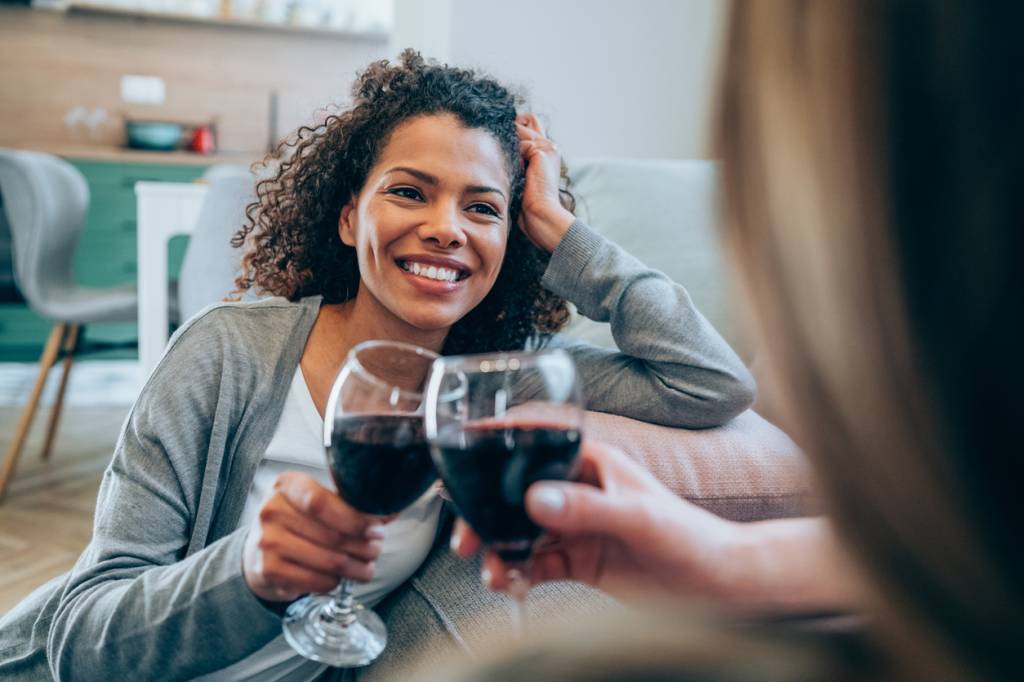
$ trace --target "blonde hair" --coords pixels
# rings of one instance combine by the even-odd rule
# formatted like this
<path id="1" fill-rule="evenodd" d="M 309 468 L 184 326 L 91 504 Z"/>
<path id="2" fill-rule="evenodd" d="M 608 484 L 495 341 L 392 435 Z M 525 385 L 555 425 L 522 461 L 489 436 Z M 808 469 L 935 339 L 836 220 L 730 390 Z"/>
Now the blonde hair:
<path id="1" fill-rule="evenodd" d="M 724 163 L 725 239 L 749 297 L 749 305 L 790 409 L 789 429 L 813 459 L 842 538 L 877 585 L 882 626 L 896 656 L 920 674 L 927 663 L 937 675 L 1020 673 L 1021 553 L 1016 546 L 1022 519 L 1011 476 L 1020 471 L 1022 403 L 1019 361 L 1004 337 L 1020 307 L 1020 278 L 1007 248 L 1019 244 L 1022 136 L 1020 24 L 986 3 L 771 2 L 741 0 L 734 5 L 723 84 L 718 145 Z M 961 270 L 1010 289 L 992 290 L 959 274 Z M 997 139 L 1014 153 L 987 157 Z M 996 91 L 1017 83 L 1016 92 L 972 91 L 974 82 Z M 1005 112 L 985 105 L 1002 94 Z M 973 173 L 997 184 L 986 189 Z"/>
<path id="2" fill-rule="evenodd" d="M 717 144 L 723 159 L 725 236 L 760 336 L 788 404 L 786 427 L 813 459 L 837 528 L 854 558 L 876 586 L 873 626 L 878 642 L 843 649 L 703 620 L 695 629 L 678 613 L 668 619 L 612 620 L 545 639 L 458 680 L 542 680 L 1003 679 L 1022 678 L 1019 620 L 1024 609 L 1021 486 L 1024 482 L 1024 378 L 1014 323 L 1021 314 L 1020 255 L 1024 250 L 1019 204 L 1024 198 L 1024 43 L 1018 36 L 1024 21 L 1017 3 L 880 2 L 873 0 L 736 0 L 727 49 Z"/>

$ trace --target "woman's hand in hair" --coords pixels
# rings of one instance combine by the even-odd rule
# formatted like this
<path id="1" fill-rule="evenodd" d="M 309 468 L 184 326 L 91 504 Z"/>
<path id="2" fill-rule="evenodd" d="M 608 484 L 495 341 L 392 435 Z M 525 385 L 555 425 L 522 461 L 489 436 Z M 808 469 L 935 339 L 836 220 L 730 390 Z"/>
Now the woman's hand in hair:
<path id="1" fill-rule="evenodd" d="M 309 475 L 295 472 L 285 472 L 276 479 L 273 494 L 262 507 L 247 537 L 243 552 L 243 573 L 247 584 L 254 594 L 267 601 L 290 601 L 305 593 L 330 591 L 344 577 L 365 581 L 372 579 L 381 548 L 383 519 L 357 512 L 342 501 L 336 493 L 324 487 Z"/>
<path id="2" fill-rule="evenodd" d="M 558 580 L 582 581 L 619 597 L 652 592 L 715 597 L 720 590 L 719 580 L 731 549 L 742 526 L 716 516 L 676 496 L 637 463 L 613 447 L 586 441 L 581 452 L 582 473 L 578 482 L 538 482 L 528 490 L 526 504 L 529 515 L 549 533 L 540 540 L 528 564 L 528 579 L 533 583 Z M 493 590 L 506 589 L 506 567 L 493 552 L 484 557 L 484 579 Z M 472 555 L 481 545 L 478 537 L 460 520 L 451 545 L 462 556 Z"/>
<path id="3" fill-rule="evenodd" d="M 561 160 L 557 147 L 548 139 L 538 118 L 530 112 L 517 117 L 516 126 L 520 141 L 520 149 L 526 165 L 526 180 L 523 198 L 520 226 L 535 245 L 550 253 L 556 249 L 575 219 L 572 213 L 562 206 L 559 196 L 561 173 Z"/>

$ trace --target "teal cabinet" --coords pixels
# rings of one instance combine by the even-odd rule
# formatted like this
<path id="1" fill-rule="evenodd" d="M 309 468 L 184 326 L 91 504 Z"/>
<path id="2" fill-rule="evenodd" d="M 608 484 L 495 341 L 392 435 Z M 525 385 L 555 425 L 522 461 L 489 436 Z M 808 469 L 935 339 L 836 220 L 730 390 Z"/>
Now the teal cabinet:
<path id="1" fill-rule="evenodd" d="M 105 287 L 136 281 L 137 271 L 136 207 L 134 185 L 139 181 L 190 182 L 202 175 L 207 167 L 198 165 L 173 165 L 68 159 L 86 178 L 90 191 L 90 203 L 87 217 L 74 258 L 74 276 L 76 281 L 86 286 Z M 48 321 L 37 316 L 23 304 L 0 304 L 0 361 L 33 361 L 38 359 L 51 326 Z M 112 325 L 93 325 L 87 331 L 87 338 L 107 342 L 124 342 L 136 339 L 136 325 L 131 323 Z M 177 277 L 188 238 L 173 239 L 170 246 L 169 271 L 172 278 Z M 135 351 L 117 351 L 117 357 L 136 357 Z"/>

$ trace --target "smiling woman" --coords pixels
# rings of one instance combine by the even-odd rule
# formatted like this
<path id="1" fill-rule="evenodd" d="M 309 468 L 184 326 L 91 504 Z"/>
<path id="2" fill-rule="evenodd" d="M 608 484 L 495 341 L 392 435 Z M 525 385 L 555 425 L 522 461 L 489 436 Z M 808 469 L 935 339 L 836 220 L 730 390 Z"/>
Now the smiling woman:
<path id="1" fill-rule="evenodd" d="M 418 255 L 408 260 L 425 265 L 458 270 L 457 287 L 420 288 L 424 296 L 443 291 L 445 299 L 433 299 L 424 314 L 445 309 L 444 353 L 520 350 L 527 341 L 558 330 L 570 319 L 565 300 L 540 285 L 550 256 L 518 229 L 525 179 L 515 110 L 523 103 L 501 84 L 466 70 L 429 66 L 418 53 L 406 51 L 397 65 L 381 61 L 370 66 L 353 85 L 353 105 L 314 128 L 300 128 L 268 162 L 276 172 L 257 186 L 257 201 L 248 208 L 249 223 L 236 236 L 233 244 L 249 248 L 237 286 L 294 300 L 320 294 L 329 305 L 359 298 L 360 282 L 364 292 L 396 304 L 393 287 L 370 247 L 397 230 L 407 236 L 400 246 L 410 253 L 389 252 L 388 265 L 401 255 Z M 555 193 L 569 212 L 576 207 L 563 170 Z M 471 264 L 450 256 L 453 246 L 472 253 Z M 441 230 L 420 244 L 411 230 Z M 408 301 L 409 310 L 423 304 L 423 298 Z M 449 258 L 457 263 L 428 259 Z"/>
<path id="2" fill-rule="evenodd" d="M 560 157 L 534 116 L 516 111 L 521 104 L 506 87 L 475 72 L 434 64 L 407 50 L 398 63 L 375 62 L 355 82 L 351 107 L 297 133 L 273 156 L 235 245 L 246 249 L 238 289 L 268 296 L 254 303 L 225 303 L 205 310 L 179 329 L 132 409 L 101 487 L 92 542 L 72 571 L 41 588 L 0 621 L 0 676 L 91 679 L 130 675 L 143 679 L 316 679 L 327 666 L 294 653 L 282 637 L 282 611 L 301 594 L 330 590 L 343 578 L 361 581 L 354 596 L 371 607 L 390 594 L 413 595 L 408 579 L 426 562 L 444 561 L 447 512 L 440 497 L 429 492 L 396 517 L 384 519 L 352 509 L 334 491 L 323 449 L 325 402 L 345 357 L 355 345 L 370 338 L 406 342 L 443 353 L 516 350 L 547 344 L 567 346 L 578 368 L 588 408 L 673 426 L 708 427 L 725 422 L 752 404 L 754 388 L 745 366 L 695 308 L 685 289 L 643 265 L 574 218 Z M 469 600 L 484 612 L 496 598 L 480 585 L 475 569 L 467 563 L 432 588 L 431 613 L 411 622 L 387 624 L 392 632 L 430 633 Z M 567 299 L 592 320 L 610 322 L 618 351 L 570 344 L 554 334 L 568 319 Z M 548 598 L 577 598 L 579 593 L 554 588 Z M 392 662 L 418 647 L 388 649 Z M 435 634 L 459 641 L 454 630 Z"/>

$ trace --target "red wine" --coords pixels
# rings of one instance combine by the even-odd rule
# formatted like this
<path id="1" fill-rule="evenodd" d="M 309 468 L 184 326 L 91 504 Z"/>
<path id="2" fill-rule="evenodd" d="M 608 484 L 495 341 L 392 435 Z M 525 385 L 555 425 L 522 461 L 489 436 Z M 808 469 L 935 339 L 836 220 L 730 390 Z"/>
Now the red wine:
<path id="1" fill-rule="evenodd" d="M 523 506 L 526 489 L 537 480 L 566 480 L 574 476 L 581 435 L 577 429 L 525 423 L 513 424 L 489 423 L 465 429 L 454 427 L 449 433 L 441 432 L 432 448 L 438 470 L 461 516 L 471 525 L 483 542 L 508 561 L 519 561 L 529 556 L 532 545 L 542 530 L 529 519 Z"/>
<path id="2" fill-rule="evenodd" d="M 334 422 L 329 453 L 329 462 L 333 479 L 342 498 L 355 509 L 369 514 L 388 515 L 402 511 L 420 497 L 436 480 L 437 476 L 426 442 L 422 417 L 404 414 L 386 414 L 382 415 L 356 415 L 339 418 Z"/>

